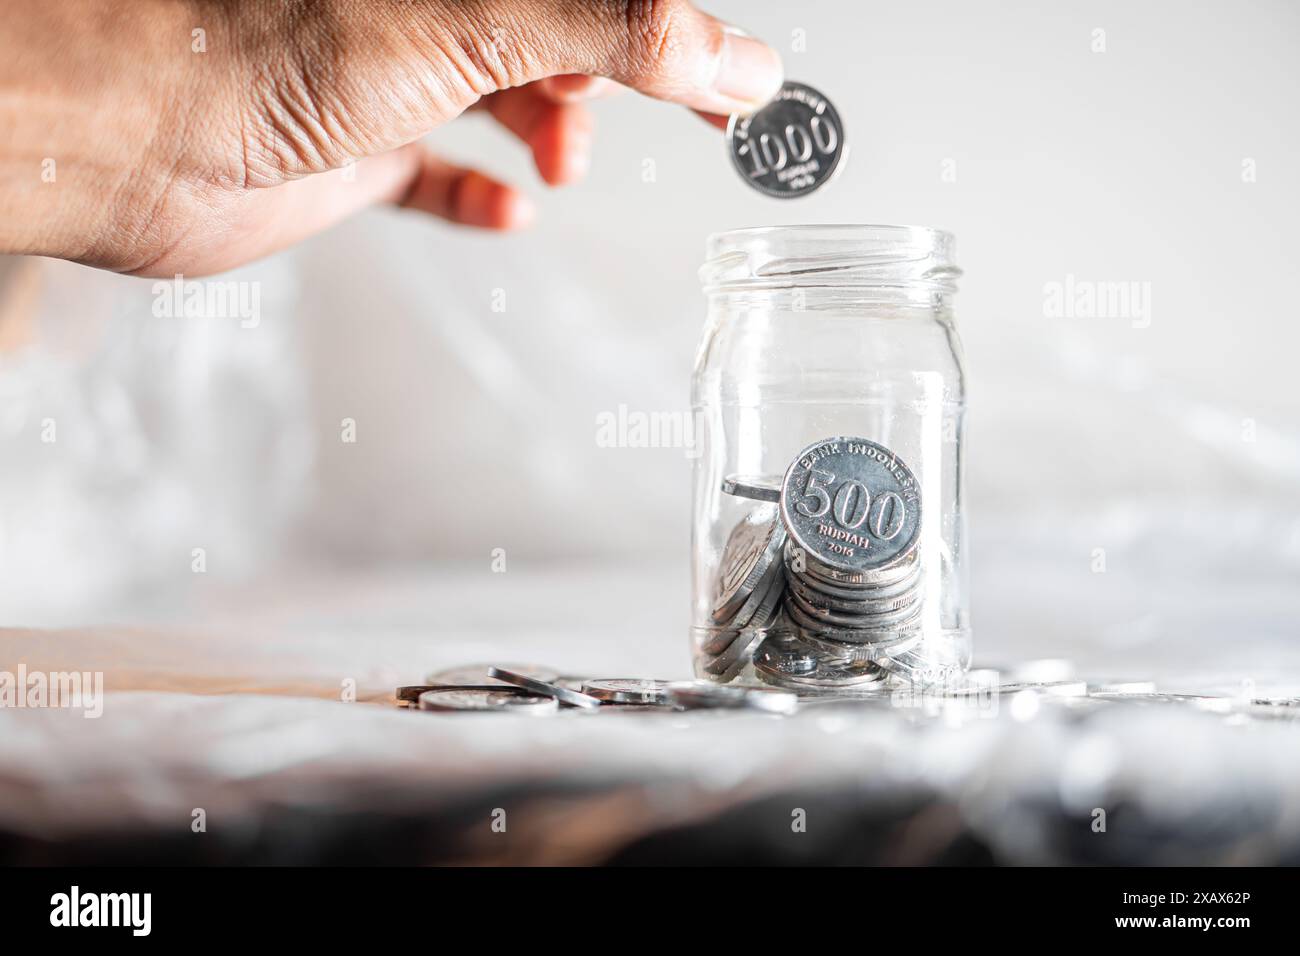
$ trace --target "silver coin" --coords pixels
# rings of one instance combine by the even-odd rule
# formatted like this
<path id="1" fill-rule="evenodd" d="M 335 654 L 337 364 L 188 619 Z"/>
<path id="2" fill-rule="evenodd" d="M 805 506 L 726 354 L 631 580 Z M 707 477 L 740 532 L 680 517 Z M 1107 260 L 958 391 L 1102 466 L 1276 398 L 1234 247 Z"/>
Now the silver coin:
<path id="1" fill-rule="evenodd" d="M 747 606 L 752 612 L 766 595 L 763 584 L 770 584 L 769 573 L 780 572 L 778 555 L 786 537 L 776 506 L 766 502 L 750 512 L 733 528 L 723 549 L 720 559 L 715 591 L 715 603 L 711 615 L 714 624 L 729 625 Z M 748 603 L 758 594 L 753 605 Z"/>
<path id="2" fill-rule="evenodd" d="M 672 715 L 678 712 L 665 703 L 655 704 L 617 704 L 609 706 L 604 706 L 594 713 L 598 718 L 610 715 L 620 715 L 653 713 L 661 715 Z"/>
<path id="3" fill-rule="evenodd" d="M 743 633 L 752 633 L 753 629 L 766 627 L 778 615 L 784 590 L 784 577 L 778 573 L 768 575 L 767 583 L 761 582 L 745 606 L 736 614 L 732 627 L 721 629 L 713 629 L 700 645 L 700 651 L 707 656 L 712 657 L 723 654 Z"/>
<path id="4" fill-rule="evenodd" d="M 792 578 L 797 578 L 806 589 L 816 592 L 816 596 L 851 602 L 874 601 L 887 601 L 915 590 L 920 586 L 922 576 L 920 562 L 911 563 L 907 575 L 892 583 L 867 585 L 836 583 L 819 578 L 809 573 L 801 573 L 791 570 L 787 564 L 787 575 Z"/>
<path id="5" fill-rule="evenodd" d="M 617 678 L 590 679 L 583 684 L 582 689 L 584 693 L 603 702 L 628 705 L 643 704 L 662 704 L 667 702 L 667 681 L 647 679 Z"/>
<path id="6" fill-rule="evenodd" d="M 785 577 L 778 561 L 755 590 L 751 597 L 733 619 L 733 626 L 741 628 L 760 628 L 766 626 L 774 616 L 785 592 Z"/>
<path id="7" fill-rule="evenodd" d="M 733 496 L 775 503 L 780 500 L 781 477 L 732 475 L 724 479 L 721 486 L 723 492 Z"/>
<path id="8" fill-rule="evenodd" d="M 846 150 L 843 124 L 833 105 L 818 91 L 804 84 L 787 81 L 773 100 L 750 116 L 731 116 L 727 130 L 728 149 L 734 166 L 745 181 L 753 188 L 775 198 L 790 198 L 808 194 L 823 185 L 833 176 Z"/>
<path id="9" fill-rule="evenodd" d="M 894 594 L 895 589 L 883 589 L 886 593 L 882 596 L 875 596 L 875 592 L 869 591 L 859 592 L 865 596 L 855 599 L 849 599 L 829 595 L 810 586 L 805 579 L 791 576 L 788 581 L 788 586 L 804 607 L 837 614 L 862 616 L 892 613 L 912 605 L 921 599 L 922 593 L 915 584 Z"/>
<path id="10" fill-rule="evenodd" d="M 856 688 L 883 682 L 888 675 L 876 662 L 865 660 L 852 661 L 846 660 L 821 660 L 815 670 L 807 674 L 783 675 L 778 682 L 780 686 L 814 689 Z M 769 675 L 758 672 L 761 679 L 768 680 Z"/>
<path id="11" fill-rule="evenodd" d="M 764 630 L 778 617 L 785 592 L 785 579 L 778 562 L 773 573 L 769 573 L 767 581 L 761 584 L 734 619 L 738 628 L 716 633 L 701 647 L 706 656 L 705 671 L 728 680 L 749 661 L 750 653 Z"/>
<path id="12" fill-rule="evenodd" d="M 754 656 L 755 671 L 774 676 L 782 676 L 808 674 L 816 671 L 819 661 L 819 657 L 814 650 L 798 641 L 793 634 L 785 633 L 779 634 L 773 633 L 766 637 Z"/>
<path id="13" fill-rule="evenodd" d="M 845 612 L 820 608 L 812 605 L 792 590 L 787 596 L 787 603 L 793 603 L 810 619 L 830 628 L 850 630 L 888 630 L 895 629 L 914 619 L 920 611 L 921 595 L 919 591 L 912 594 L 904 605 L 886 610 L 868 610 Z"/>
<path id="14" fill-rule="evenodd" d="M 461 684 L 436 684 L 410 685 L 398 687 L 395 692 L 395 696 L 399 701 L 408 702 L 416 702 L 422 693 L 429 691 L 454 690 L 500 691 L 506 689 L 506 685 L 496 683 L 494 684 L 471 685 Z"/>
<path id="15" fill-rule="evenodd" d="M 506 687 L 489 690 L 477 688 L 458 687 L 453 689 L 427 690 L 418 697 L 419 709 L 425 711 L 454 712 L 506 712 L 532 716 L 552 714 L 558 710 L 558 701 L 549 697 L 516 692 Z"/>
<path id="16" fill-rule="evenodd" d="M 672 682 L 667 689 L 669 703 L 684 709 L 733 708 L 738 709 L 750 709 L 776 713 L 788 714 L 797 709 L 798 699 L 796 694 L 772 688 L 757 688 L 718 684 L 707 681 Z"/>
<path id="17" fill-rule="evenodd" d="M 764 635 L 758 630 L 744 630 L 730 646 L 716 656 L 705 660 L 703 668 L 706 673 L 728 680 L 749 662 L 753 651 Z"/>
<path id="18" fill-rule="evenodd" d="M 706 656 L 715 657 L 725 654 L 743 633 L 747 636 L 747 642 L 755 636 L 753 631 L 766 627 L 779 612 L 781 600 L 784 593 L 784 578 L 776 573 L 760 584 L 744 607 L 737 613 L 733 621 L 734 627 L 716 631 L 705 640 L 700 649 Z M 736 659 L 733 654 L 729 660 Z"/>
<path id="19" fill-rule="evenodd" d="M 805 689 L 848 687 L 879 682 L 887 675 L 878 665 L 870 661 L 826 657 L 791 633 L 771 632 L 754 656 L 754 672 L 763 681 L 774 685 Z"/>
<path id="20" fill-rule="evenodd" d="M 747 652 L 744 656 L 732 662 L 731 666 L 720 672 L 705 670 L 710 675 L 709 680 L 722 684 L 728 684 L 737 679 L 750 661 L 751 655 Z"/>
<path id="21" fill-rule="evenodd" d="M 429 674 L 427 679 L 430 684 L 473 685 L 486 685 L 493 686 L 499 683 L 506 687 L 506 682 L 498 682 L 489 675 L 490 670 L 494 665 L 489 663 L 464 665 L 446 669 Z M 499 666 L 550 683 L 557 681 L 561 676 L 557 670 L 537 664 L 526 664 L 506 663 Z"/>
<path id="22" fill-rule="evenodd" d="M 1269 708 L 1300 708 L 1300 698 L 1292 697 L 1256 697 L 1250 699 L 1250 705 L 1255 706 Z"/>
<path id="23" fill-rule="evenodd" d="M 815 583 L 822 583 L 845 588 L 868 588 L 891 587 L 915 580 L 921 574 L 921 564 L 918 551 L 914 550 L 909 554 L 883 568 L 851 572 L 835 569 L 820 563 L 787 537 L 785 548 L 785 564 L 791 571 Z"/>
<path id="24" fill-rule="evenodd" d="M 494 666 L 489 669 L 489 676 L 532 692 L 554 698 L 563 703 L 587 709 L 597 709 L 600 705 L 600 701 L 584 693 L 567 688 L 503 668 Z"/>
<path id="25" fill-rule="evenodd" d="M 1250 699 L 1248 704 L 1240 704 L 1235 711 L 1258 719 L 1281 720 L 1291 722 L 1300 721 L 1300 699 L 1294 698 L 1267 697 Z"/>
<path id="26" fill-rule="evenodd" d="M 746 632 L 746 639 L 740 653 L 736 655 L 724 655 L 711 662 L 704 662 L 703 670 L 711 681 L 721 684 L 728 684 L 737 679 L 751 662 L 754 650 L 761 641 L 761 634 L 754 632 Z"/>
<path id="27" fill-rule="evenodd" d="M 703 642 L 700 647 L 700 651 L 707 656 L 712 657 L 722 653 L 740 636 L 741 631 L 737 629 L 719 629 L 712 632 Z"/>
<path id="28" fill-rule="evenodd" d="M 910 634 L 923 609 L 923 603 L 919 602 L 898 612 L 873 618 L 857 618 L 844 623 L 844 619 L 837 617 L 832 620 L 808 612 L 792 593 L 788 593 L 783 606 L 787 615 L 803 634 L 826 638 L 841 644 L 858 644 L 892 643 L 906 639 Z"/>
<path id="29" fill-rule="evenodd" d="M 792 616 L 791 624 L 802 641 L 817 649 L 830 660 L 842 660 L 854 663 L 872 662 L 884 664 L 891 659 L 907 652 L 923 657 L 918 650 L 924 635 L 920 629 L 871 632 L 872 641 L 841 641 L 825 631 L 801 627 Z"/>
<path id="30" fill-rule="evenodd" d="M 784 476 L 780 508 L 790 539 L 818 564 L 841 571 L 856 572 L 879 569 L 904 561 L 917 546 L 921 524 L 920 486 L 910 469 L 890 449 L 864 438 L 840 436 L 813 443 L 798 454 Z"/>
<path id="31" fill-rule="evenodd" d="M 563 675 L 550 682 L 558 686 L 583 693 L 583 684 L 591 678 L 572 675 Z"/>

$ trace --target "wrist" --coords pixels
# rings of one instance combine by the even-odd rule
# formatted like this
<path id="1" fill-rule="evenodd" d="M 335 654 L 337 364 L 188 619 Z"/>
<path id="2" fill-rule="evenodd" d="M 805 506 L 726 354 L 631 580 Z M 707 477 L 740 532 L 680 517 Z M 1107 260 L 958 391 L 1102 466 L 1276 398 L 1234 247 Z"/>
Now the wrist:
<path id="1" fill-rule="evenodd" d="M 0 149 L 0 253 L 83 258 L 102 226 L 103 197 L 110 191 L 104 169 L 97 169 L 80 140 L 83 134 L 65 128 L 81 119 L 74 104 L 64 104 L 49 96 L 36 96 L 4 84 L 0 89 L 0 126 L 8 132 Z"/>
<path id="2" fill-rule="evenodd" d="M 147 217 L 165 188 L 169 150 L 176 150 L 176 130 L 164 126 L 165 103 L 183 98 L 193 77 L 184 75 L 189 47 L 188 13 L 183 5 L 144 3 L 106 5 L 93 0 L 50 0 L 27 7 L 12 29 L 0 37 L 0 167 L 0 253 L 56 256 L 116 268 L 127 267 L 116 258 L 122 242 L 146 229 Z"/>

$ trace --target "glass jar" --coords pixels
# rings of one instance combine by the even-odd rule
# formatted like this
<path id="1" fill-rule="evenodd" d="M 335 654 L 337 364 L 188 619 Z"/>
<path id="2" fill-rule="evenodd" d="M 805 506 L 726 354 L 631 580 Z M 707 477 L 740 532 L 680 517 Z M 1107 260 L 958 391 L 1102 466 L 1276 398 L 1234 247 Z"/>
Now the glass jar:
<path id="1" fill-rule="evenodd" d="M 744 229 L 710 236 L 701 278 L 710 306 L 691 386 L 698 441 L 694 466 L 691 643 L 696 675 L 716 681 L 774 684 L 813 694 L 859 695 L 902 686 L 927 686 L 956 677 L 969 666 L 971 647 L 962 457 L 966 400 L 962 357 L 950 304 L 957 277 L 953 236 L 933 229 L 891 226 L 827 225 Z"/>

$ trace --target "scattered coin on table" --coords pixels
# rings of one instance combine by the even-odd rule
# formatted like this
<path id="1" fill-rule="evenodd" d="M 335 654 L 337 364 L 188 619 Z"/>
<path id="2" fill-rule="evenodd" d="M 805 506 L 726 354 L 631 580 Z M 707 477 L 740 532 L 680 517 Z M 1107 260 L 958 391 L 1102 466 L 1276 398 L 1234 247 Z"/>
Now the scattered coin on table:
<path id="1" fill-rule="evenodd" d="M 875 703 L 866 713 L 887 709 L 909 712 L 921 719 L 944 712 L 931 706 L 936 702 L 1031 693 L 1041 700 L 1040 714 L 1063 713 L 1078 706 L 1183 706 L 1227 719 L 1300 719 L 1300 698 L 1156 692 L 1154 680 L 1089 678 L 1026 680 L 1020 676 L 1035 667 L 979 668 L 964 672 L 957 668 L 916 681 L 915 693 L 891 693 L 885 681 L 892 667 L 922 668 L 934 663 L 907 650 L 883 663 L 861 656 L 830 656 L 829 645 L 810 643 L 810 635 L 783 625 L 760 632 L 745 630 L 742 643 L 759 638 L 757 650 L 736 656 L 741 660 L 753 659 L 755 681 L 722 684 L 707 680 L 673 681 L 634 677 L 608 678 L 556 677 L 554 681 L 542 681 L 536 674 L 559 674 L 554 668 L 525 664 L 528 674 L 515 670 L 515 666 L 483 664 L 439 670 L 441 676 L 461 679 L 480 678 L 480 683 L 431 683 L 398 687 L 395 691 L 400 707 L 434 713 L 512 713 L 531 717 L 570 713 L 666 714 L 706 710 L 753 711 L 786 716 L 795 712 L 801 702 L 824 703 L 826 693 L 857 695 L 856 704 Z M 1045 675 L 1075 672 L 1071 662 L 1057 661 L 1036 671 Z M 847 706 L 855 704 L 854 697 L 837 696 Z M 998 718 L 998 709 L 987 716 Z"/>
<path id="2" fill-rule="evenodd" d="M 541 680 L 506 668 L 493 666 L 489 668 L 489 676 L 521 688 L 530 692 L 547 696 L 567 705 L 589 709 L 596 709 L 602 704 L 599 700 L 587 694 L 564 687 L 556 683 Z"/>
<path id="3" fill-rule="evenodd" d="M 556 711 L 559 703 L 553 698 L 518 692 L 508 688 L 487 690 L 463 688 L 428 690 L 418 697 L 418 708 L 423 711 L 450 712 L 494 712 L 533 716 L 545 715 Z"/>
<path id="4" fill-rule="evenodd" d="M 668 681 L 631 678 L 604 678 L 585 681 L 582 686 L 582 691 L 604 703 L 627 704 L 661 704 L 666 702 Z"/>
<path id="5" fill-rule="evenodd" d="M 744 709 L 781 714 L 793 713 L 798 707 L 798 696 L 791 692 L 774 688 L 761 688 L 718 684 L 708 681 L 671 682 L 667 690 L 668 700 L 674 705 L 688 710 L 699 709 Z"/>

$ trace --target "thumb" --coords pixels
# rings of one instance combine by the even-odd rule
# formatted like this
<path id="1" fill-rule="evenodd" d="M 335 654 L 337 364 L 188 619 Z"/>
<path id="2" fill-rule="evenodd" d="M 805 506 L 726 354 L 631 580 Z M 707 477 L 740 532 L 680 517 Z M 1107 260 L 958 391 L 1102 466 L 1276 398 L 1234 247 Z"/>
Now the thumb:
<path id="1" fill-rule="evenodd" d="M 606 76 L 650 96 L 712 114 L 751 113 L 777 95 L 784 77 L 780 57 L 770 46 L 696 8 L 689 0 L 627 0 L 623 2 L 537 3 L 526 0 L 501 0 L 502 6 L 527 12 L 536 19 L 549 57 L 543 57 L 541 65 L 547 74 L 581 72 Z M 554 16 L 555 6 L 564 12 L 564 18 Z M 572 17 L 573 23 L 556 22 Z"/>
<path id="2" fill-rule="evenodd" d="M 241 21 L 241 29 L 255 35 L 243 41 L 259 76 L 271 78 L 254 101 L 254 121 L 245 125 L 245 155 L 271 167 L 269 177 L 254 169 L 249 179 L 272 181 L 332 168 L 352 157 L 389 150 L 413 141 L 493 92 L 564 74 L 602 75 L 650 96 L 712 114 L 750 113 L 775 97 L 784 78 L 780 58 L 771 47 L 695 8 L 688 0 L 326 0 L 305 8 L 304 18 L 273 17 L 268 23 Z M 277 0 L 265 9 L 280 9 Z"/>
<path id="3" fill-rule="evenodd" d="M 457 78 L 465 78 L 478 96 L 556 75 L 578 73 L 608 77 L 650 96 L 712 114 L 749 113 L 767 103 L 779 90 L 784 76 L 780 57 L 771 47 L 701 11 L 688 0 L 481 0 L 472 2 L 421 0 L 406 6 L 396 25 L 402 29 L 401 19 L 413 18 L 411 37 L 421 38 L 435 47 L 422 52 L 449 61 Z"/>

